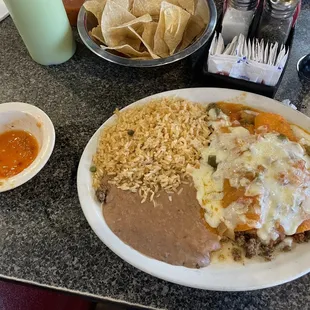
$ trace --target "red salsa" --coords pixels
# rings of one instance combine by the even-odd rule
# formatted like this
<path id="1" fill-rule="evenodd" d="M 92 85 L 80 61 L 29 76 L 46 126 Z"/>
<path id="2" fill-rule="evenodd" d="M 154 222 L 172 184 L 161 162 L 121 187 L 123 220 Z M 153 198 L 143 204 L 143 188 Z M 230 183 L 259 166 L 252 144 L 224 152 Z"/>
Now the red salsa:
<path id="1" fill-rule="evenodd" d="M 28 167 L 34 161 L 38 154 L 39 150 L 39 146 L 37 140 L 28 132 L 21 130 L 11 130 L 0 134 L 0 179 L 5 179 L 13 176 L 18 174 Z"/>

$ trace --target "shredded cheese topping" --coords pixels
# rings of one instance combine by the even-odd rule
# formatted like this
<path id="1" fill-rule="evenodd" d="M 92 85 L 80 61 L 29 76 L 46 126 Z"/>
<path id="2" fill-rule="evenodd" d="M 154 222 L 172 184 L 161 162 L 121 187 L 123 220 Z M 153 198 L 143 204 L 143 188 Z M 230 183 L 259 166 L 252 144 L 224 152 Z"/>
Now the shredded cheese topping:
<path id="1" fill-rule="evenodd" d="M 228 229 L 234 230 L 239 225 L 246 225 L 251 228 L 255 228 L 260 239 L 267 243 L 278 238 L 281 230 L 287 235 L 295 234 L 298 227 L 305 220 L 310 218 L 310 159 L 300 144 L 283 138 L 277 133 L 266 133 L 252 134 L 246 129 L 242 127 L 233 127 L 228 116 L 222 113 L 217 116 L 212 108 L 209 113 L 210 124 L 214 130 L 210 137 L 210 145 L 202 151 L 201 168 L 189 170 L 192 175 L 197 192 L 197 198 L 205 212 L 205 220 L 212 227 L 217 228 L 224 223 Z M 231 192 L 238 191 L 242 193 L 236 200 L 225 206 L 225 181 Z M 208 162 L 209 156 L 216 156 L 216 170 Z M 225 133 L 220 131 L 220 127 L 228 127 L 229 132 Z M 303 140 L 307 134 L 303 132 Z"/>

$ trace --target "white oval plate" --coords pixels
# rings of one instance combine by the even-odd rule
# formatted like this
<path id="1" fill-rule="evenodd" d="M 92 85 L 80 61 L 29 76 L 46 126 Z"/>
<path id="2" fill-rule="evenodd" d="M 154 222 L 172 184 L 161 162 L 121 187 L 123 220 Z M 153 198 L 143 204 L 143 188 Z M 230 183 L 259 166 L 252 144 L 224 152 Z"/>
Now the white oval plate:
<path id="1" fill-rule="evenodd" d="M 10 130 L 24 130 L 30 132 L 36 139 L 39 145 L 39 151 L 38 155 L 31 165 L 18 174 L 8 179 L 0 179 L 0 193 L 9 190 L 13 189 L 25 183 L 35 176 L 44 166 L 47 162 L 53 150 L 55 141 L 55 134 L 54 127 L 50 119 L 41 109 L 29 104 L 17 102 L 7 103 L 0 104 L 0 133 Z"/>
<path id="2" fill-rule="evenodd" d="M 230 262 L 214 263 L 202 269 L 191 269 L 167 264 L 145 256 L 141 254 L 121 241 L 108 227 L 102 215 L 100 205 L 95 198 L 90 171 L 92 157 L 96 150 L 98 138 L 102 129 L 113 122 L 115 118 L 112 116 L 101 126 L 88 143 L 81 158 L 78 170 L 77 181 L 79 198 L 84 214 L 90 225 L 99 238 L 115 253 L 128 263 L 145 272 L 162 279 L 175 283 L 195 288 L 225 291 L 242 291 L 259 289 L 278 285 L 300 277 L 310 271 L 310 243 L 298 245 L 294 250 L 288 253 L 282 253 L 270 262 L 265 262 L 253 260 L 248 260 L 245 265 Z M 299 125 L 310 132 L 310 119 L 301 113 L 274 100 L 254 94 L 235 90 L 211 88 L 192 88 L 165 92 L 148 97 L 132 104 L 126 108 L 147 103 L 152 99 L 160 97 L 175 96 L 204 104 L 219 101 L 228 101 L 245 104 L 251 107 L 280 114 L 292 123 Z"/>

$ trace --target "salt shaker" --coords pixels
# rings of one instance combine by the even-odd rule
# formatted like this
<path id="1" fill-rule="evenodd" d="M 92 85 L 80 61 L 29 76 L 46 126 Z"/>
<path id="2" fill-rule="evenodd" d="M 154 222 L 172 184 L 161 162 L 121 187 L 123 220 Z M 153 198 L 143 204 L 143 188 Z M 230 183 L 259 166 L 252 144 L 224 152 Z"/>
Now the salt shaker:
<path id="1" fill-rule="evenodd" d="M 242 34 L 247 37 L 250 26 L 258 4 L 258 0 L 228 0 L 227 8 L 224 14 L 222 25 L 222 36 L 224 40 L 225 45 L 231 42 L 234 37 Z"/>
<path id="2" fill-rule="evenodd" d="M 51 65 L 63 63 L 73 56 L 76 50 L 76 46 L 72 31 L 62 0 L 4 0 L 4 1 L 19 32 L 33 60 L 43 65 Z"/>
<path id="3" fill-rule="evenodd" d="M 294 13 L 299 2 L 299 0 L 265 0 L 264 7 L 257 32 L 257 37 L 262 38 L 266 41 L 268 41 L 271 43 L 278 42 L 278 45 L 285 44 L 288 38 L 291 29 L 293 18 Z"/>

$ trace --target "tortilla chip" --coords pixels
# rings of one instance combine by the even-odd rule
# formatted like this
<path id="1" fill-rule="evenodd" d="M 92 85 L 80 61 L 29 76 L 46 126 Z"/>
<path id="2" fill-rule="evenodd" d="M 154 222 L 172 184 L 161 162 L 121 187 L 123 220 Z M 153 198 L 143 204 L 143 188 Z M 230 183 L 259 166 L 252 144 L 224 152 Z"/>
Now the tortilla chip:
<path id="1" fill-rule="evenodd" d="M 206 1 L 198 1 L 197 3 L 196 10 L 194 15 L 200 17 L 206 25 L 209 24 L 210 20 L 210 15 L 209 6 L 204 2 Z"/>
<path id="2" fill-rule="evenodd" d="M 140 16 L 148 13 L 153 16 L 159 16 L 162 2 L 165 2 L 162 0 L 133 0 L 132 13 L 136 16 Z M 187 11 L 191 14 L 194 14 L 196 8 L 197 0 L 167 0 L 165 1 L 178 6 L 179 6 Z"/>
<path id="3" fill-rule="evenodd" d="M 130 21 L 113 28 L 125 28 L 130 26 L 136 29 L 137 29 L 144 23 L 148 23 L 152 22 L 152 18 L 150 14 L 146 14 L 142 16 Z"/>
<path id="4" fill-rule="evenodd" d="M 113 34 L 111 37 L 110 31 L 112 27 L 116 27 L 124 24 L 136 19 L 136 17 L 130 13 L 124 8 L 119 5 L 112 0 L 107 0 L 107 2 L 102 15 L 101 23 L 101 27 L 104 40 L 108 46 L 111 46 L 111 45 L 113 41 Z M 116 46 L 116 44 L 112 45 L 112 46 Z"/>
<path id="5" fill-rule="evenodd" d="M 161 3 L 164 0 L 134 0 L 133 3 L 132 10 L 132 14 L 133 14 L 138 17 L 148 13 L 149 14 L 153 16 L 159 15 Z"/>
<path id="6" fill-rule="evenodd" d="M 196 9 L 197 1 L 198 0 L 178 0 L 178 5 L 184 9 L 189 13 L 193 15 L 194 15 Z"/>
<path id="7" fill-rule="evenodd" d="M 133 26 L 133 27 L 137 33 L 141 36 L 142 36 L 142 33 L 143 35 L 145 25 L 149 23 L 142 23 L 140 26 L 140 27 Z"/>
<path id="8" fill-rule="evenodd" d="M 194 40 L 196 38 L 200 36 L 204 30 L 206 26 L 204 22 L 200 16 L 196 16 L 194 15 L 190 17 L 187 27 L 184 33 L 183 38 L 181 45 L 180 50 L 182 50 L 188 47 Z"/>
<path id="9" fill-rule="evenodd" d="M 154 42 L 154 52 L 162 57 L 166 57 L 173 54 L 178 46 L 182 40 L 184 32 L 188 22 L 191 15 L 180 7 L 167 2 L 163 0 L 161 7 L 160 17 L 155 35 Z"/>
<path id="10" fill-rule="evenodd" d="M 183 2 L 185 3 L 185 7 L 190 7 L 187 3 L 187 1 L 192 2 L 190 1 L 195 1 L 193 0 L 134 0 L 133 4 L 132 13 L 136 16 L 144 15 L 144 14 L 148 13 L 154 17 L 158 17 L 160 14 L 161 6 L 162 2 L 166 1 L 167 2 L 181 7 L 184 8 L 179 2 Z"/>
<path id="11" fill-rule="evenodd" d="M 148 57 L 151 55 L 146 51 L 141 52 L 136 50 L 129 45 L 127 44 L 125 44 L 125 45 L 113 47 L 101 46 L 102 49 L 107 50 L 114 50 L 125 55 L 129 57 L 136 57 L 134 58 L 141 57 Z"/>
<path id="12" fill-rule="evenodd" d="M 154 47 L 153 49 L 155 54 L 159 55 L 159 56 L 164 58 L 169 56 L 169 49 L 165 41 L 164 42 L 165 28 L 165 17 L 163 9 L 160 14 L 160 16 L 157 28 L 155 33 L 154 40 Z"/>
<path id="13" fill-rule="evenodd" d="M 121 6 L 127 10 L 128 11 L 130 10 L 132 3 L 132 1 L 130 0 L 113 0 L 115 3 Z"/>
<path id="14" fill-rule="evenodd" d="M 134 57 L 130 59 L 137 60 L 150 60 L 154 59 L 150 56 L 148 57 Z"/>
<path id="15" fill-rule="evenodd" d="M 102 32 L 105 38 L 105 32 L 106 32 L 112 27 L 116 27 L 133 20 L 137 18 L 136 17 L 130 13 L 123 7 L 118 4 L 112 0 L 107 0 L 102 16 L 101 23 Z"/>
<path id="16" fill-rule="evenodd" d="M 128 27 L 132 32 L 132 33 L 136 35 L 144 45 L 153 59 L 156 59 L 161 58 L 159 56 L 155 54 L 153 50 L 143 38 L 130 26 Z"/>
<path id="17" fill-rule="evenodd" d="M 89 1 L 85 1 L 83 5 L 84 7 L 87 11 L 92 13 L 97 19 L 99 24 L 100 24 L 101 19 L 103 11 L 105 7 L 106 3 L 107 0 L 93 0 Z"/>
<path id="18" fill-rule="evenodd" d="M 176 49 L 182 40 L 184 33 L 191 15 L 188 12 L 181 8 L 172 4 L 166 2 L 162 2 L 162 7 L 165 12 L 165 30 L 164 39 L 169 49 L 170 55 L 174 54 Z"/>
<path id="19" fill-rule="evenodd" d="M 209 10 L 206 4 L 202 7 L 201 1 L 195 0 L 89 0 L 84 3 L 85 9 L 95 15 L 99 22 L 99 25 L 91 30 L 90 36 L 98 41 L 107 45 L 103 48 L 117 51 L 127 56 L 140 59 L 156 59 L 160 57 L 167 57 L 175 53 L 177 48 L 183 49 L 190 45 L 196 37 L 201 34 L 206 23 L 201 20 L 209 19 Z M 200 11 L 199 15 L 196 13 Z"/>
<path id="20" fill-rule="evenodd" d="M 148 14 L 140 17 L 119 26 L 115 27 L 111 27 L 105 34 L 106 44 L 111 47 L 118 46 L 129 45 L 133 47 L 134 49 L 139 50 L 141 44 L 141 40 L 137 37 L 136 33 L 133 33 L 129 27 L 135 30 L 141 29 L 141 25 L 144 23 L 148 23 L 152 21 L 152 17 Z"/>
<path id="21" fill-rule="evenodd" d="M 158 24 L 157 22 L 149 22 L 144 25 L 144 29 L 142 34 L 142 38 L 150 47 L 152 50 L 154 47 L 154 38 L 155 34 Z"/>
<path id="22" fill-rule="evenodd" d="M 102 33 L 101 27 L 99 24 L 98 26 L 93 28 L 90 32 L 90 35 L 98 41 L 104 44 L 106 44 L 106 42 L 104 40 Z"/>

